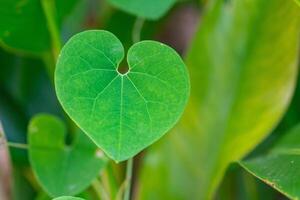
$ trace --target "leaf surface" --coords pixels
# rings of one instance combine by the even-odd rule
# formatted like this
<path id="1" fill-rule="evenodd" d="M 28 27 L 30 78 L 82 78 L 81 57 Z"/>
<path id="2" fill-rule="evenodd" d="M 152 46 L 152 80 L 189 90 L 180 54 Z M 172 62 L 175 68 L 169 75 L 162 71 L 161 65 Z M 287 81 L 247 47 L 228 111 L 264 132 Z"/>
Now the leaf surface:
<path id="1" fill-rule="evenodd" d="M 75 195 L 81 192 L 88 187 L 95 177 L 96 178 L 100 171 L 104 166 L 106 162 L 102 152 L 81 132 L 77 132 L 77 137 L 71 146 L 66 146 L 64 141 L 65 139 L 65 125 L 58 119 L 50 115 L 41 114 L 32 119 L 29 126 L 29 157 L 32 168 L 37 179 L 43 188 L 50 196 L 55 197 L 63 195 Z"/>
<path id="2" fill-rule="evenodd" d="M 294 89 L 297 72 L 299 25 L 299 9 L 293 1 L 279 0 L 266 1 L 256 0 L 237 0 L 229 1 L 217 0 L 209 7 L 200 30 L 196 34 L 187 57 L 187 64 L 191 73 L 191 98 L 185 113 L 176 129 L 146 156 L 144 167 L 141 172 L 141 199 L 212 199 L 229 163 L 241 159 L 269 134 L 282 116 L 288 105 Z"/>
<path id="3" fill-rule="evenodd" d="M 85 31 L 72 37 L 64 47 L 58 60 L 55 75 L 55 81 L 57 96 L 63 107 L 73 120 L 84 130 L 87 135 L 115 161 L 123 161 L 133 156 L 163 136 L 177 122 L 183 111 L 189 95 L 189 78 L 185 65 L 178 54 L 168 46 L 154 41 L 142 41 L 132 46 L 128 51 L 127 60 L 130 70 L 125 74 L 120 73 L 118 68 L 124 56 L 124 49 L 119 40 L 111 33 L 104 31 Z"/>
<path id="4" fill-rule="evenodd" d="M 50 37 L 45 16 L 41 4 L 41 0 L 2 0 L 1 2 L 0 11 L 1 15 L 0 20 L 0 44 L 5 47 L 16 50 L 21 51 L 27 52 L 35 54 L 39 54 L 46 51 L 50 48 L 51 44 Z M 56 2 L 57 20 L 59 27 L 61 24 L 64 16 L 70 12 L 77 0 L 67 0 L 63 1 L 57 0 Z"/>
<path id="5" fill-rule="evenodd" d="M 300 174 L 300 123 L 280 139 L 278 143 L 274 146 L 268 154 L 260 157 L 240 162 L 241 166 L 243 166 L 246 170 L 266 183 L 281 192 L 287 196 L 292 199 L 300 199 L 300 178 L 299 180 Z"/>
<path id="6" fill-rule="evenodd" d="M 118 8 L 123 10 L 134 15 L 144 18 L 155 20 L 163 16 L 176 2 L 176 0 L 150 0 L 152 1 L 146 0 L 109 0 L 109 2 Z"/>
<path id="7" fill-rule="evenodd" d="M 63 197 L 59 197 L 52 200 L 84 200 L 84 199 L 76 197 L 66 196 L 61 196 Z"/>

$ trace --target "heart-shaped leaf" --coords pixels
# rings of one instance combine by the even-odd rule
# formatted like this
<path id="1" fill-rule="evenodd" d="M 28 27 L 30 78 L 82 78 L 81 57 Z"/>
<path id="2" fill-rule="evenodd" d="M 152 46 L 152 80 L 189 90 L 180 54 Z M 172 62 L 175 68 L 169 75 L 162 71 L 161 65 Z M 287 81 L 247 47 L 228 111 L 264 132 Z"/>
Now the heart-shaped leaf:
<path id="1" fill-rule="evenodd" d="M 61 196 L 63 197 L 59 197 L 52 200 L 85 200 L 83 199 L 78 197 L 66 196 Z"/>
<path id="2" fill-rule="evenodd" d="M 252 174 L 282 193 L 292 199 L 300 199 L 300 168 L 299 170 L 300 162 L 300 124 L 295 127 L 283 137 L 279 141 L 271 150 L 268 154 L 260 157 L 244 161 L 240 163 L 244 168 Z"/>
<path id="3" fill-rule="evenodd" d="M 137 16 L 149 19 L 153 19 L 154 20 L 159 18 L 163 16 L 176 2 L 176 0 L 109 0 L 109 2 L 118 8 Z"/>
<path id="4" fill-rule="evenodd" d="M 120 41 L 111 33 L 104 31 L 87 31 L 78 34 L 69 40 L 62 50 L 57 63 L 55 75 L 55 81 L 57 96 L 63 107 L 70 116 L 93 140 L 99 146 L 115 161 L 122 161 L 131 157 L 163 136 L 177 122 L 183 111 L 189 95 L 189 77 L 185 66 L 179 55 L 171 48 L 158 42 L 150 41 L 139 42 L 131 47 L 128 52 L 127 59 L 129 70 L 123 74 L 118 67 L 124 56 L 124 50 Z"/>
<path id="5" fill-rule="evenodd" d="M 90 140 L 86 135 L 80 132 L 77 133 L 77 137 L 71 146 L 67 146 L 64 144 L 65 136 L 65 126 L 60 120 L 53 116 L 44 114 L 42 115 L 38 115 L 31 120 L 29 127 L 29 154 L 30 160 L 35 176 L 43 188 L 50 196 L 55 197 L 63 195 L 76 195 L 88 187 L 93 179 L 99 174 L 100 169 L 104 167 L 105 163 L 105 159 L 103 158 L 103 154 Z"/>

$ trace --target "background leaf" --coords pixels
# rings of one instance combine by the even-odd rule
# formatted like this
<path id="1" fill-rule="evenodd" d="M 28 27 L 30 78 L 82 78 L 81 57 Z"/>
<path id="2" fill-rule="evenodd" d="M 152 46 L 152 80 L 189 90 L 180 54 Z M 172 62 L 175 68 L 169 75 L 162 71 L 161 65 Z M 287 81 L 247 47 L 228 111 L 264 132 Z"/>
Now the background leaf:
<path id="1" fill-rule="evenodd" d="M 66 196 L 61 196 L 63 197 L 59 197 L 52 200 L 84 200 L 84 199 L 76 197 Z"/>
<path id="2" fill-rule="evenodd" d="M 50 36 L 48 32 L 47 23 L 41 4 L 41 0 L 2 0 L 0 10 L 1 15 L 0 22 L 0 43 L 2 46 L 10 48 L 35 54 L 40 54 L 46 51 L 50 48 Z M 77 0 L 65 0 L 63 1 L 57 0 L 56 3 L 57 14 L 56 19 L 59 25 L 61 25 L 64 16 L 69 13 L 75 4 Z"/>
<path id="3" fill-rule="evenodd" d="M 124 46 L 125 51 L 129 51 L 128 50 L 132 45 L 132 31 L 134 27 L 136 19 L 135 17 L 124 12 L 119 10 L 115 10 L 111 15 L 109 19 L 107 19 L 105 23 L 103 28 L 108 31 L 112 33 L 121 41 L 123 46 Z M 159 30 L 159 22 L 150 21 L 146 21 L 143 23 L 143 27 L 140 34 L 141 40 L 149 40 L 155 36 L 157 30 Z"/>
<path id="4" fill-rule="evenodd" d="M 264 183 L 246 171 L 237 163 L 232 163 L 229 167 L 221 183 L 216 196 L 215 200 L 262 200 L 260 199 L 268 200 L 272 200 L 276 199 L 285 200 L 284 196 L 280 193 Z"/>
<path id="5" fill-rule="evenodd" d="M 52 86 L 44 67 L 44 64 L 39 60 L 31 58 L 26 58 L 22 56 L 16 56 L 0 50 L 0 66 L 1 64 L 0 73 L 0 119 L 2 122 L 8 141 L 22 143 L 26 143 L 27 124 L 32 116 L 40 112 L 45 112 L 58 115 L 63 116 L 57 100 L 55 94 L 54 88 Z M 22 165 L 27 164 L 27 160 L 26 151 L 20 149 L 12 148 L 10 150 L 12 158 L 16 165 Z"/>
<path id="6" fill-rule="evenodd" d="M 292 199 L 300 199 L 300 179 L 299 181 L 300 171 L 299 167 L 300 165 L 300 124 L 299 124 L 281 138 L 268 154 L 260 157 L 244 161 L 240 163 L 246 170 L 263 181 L 269 185 L 273 187 L 287 196 Z"/>
<path id="7" fill-rule="evenodd" d="M 176 52 L 168 46 L 152 41 L 146 41 L 135 44 L 128 51 L 127 60 L 129 67 L 128 73 L 124 74 L 118 72 L 119 64 L 124 56 L 124 49 L 119 40 L 111 33 L 104 31 L 87 31 L 76 35 L 65 45 L 61 53 L 56 67 L 55 82 L 58 98 L 66 111 L 75 122 L 115 161 L 122 161 L 132 157 L 164 135 L 177 122 L 183 111 L 189 95 L 189 79 L 184 63 Z"/>
<path id="8" fill-rule="evenodd" d="M 36 177 L 41 185 L 48 194 L 53 197 L 64 195 L 75 195 L 81 192 L 88 187 L 95 177 L 96 178 L 100 171 L 100 169 L 104 167 L 105 161 L 103 155 L 83 133 L 79 132 L 76 139 L 71 146 L 67 146 L 64 144 L 65 136 L 65 128 L 63 123 L 58 119 L 50 115 L 38 115 L 32 119 L 29 126 L 29 152 L 30 162 Z"/>
<path id="9" fill-rule="evenodd" d="M 108 0 L 111 4 L 122 10 L 138 16 L 143 18 L 155 20 L 163 16 L 176 2 L 176 0 L 150 0 L 152 1 L 146 0 Z"/>
<path id="10" fill-rule="evenodd" d="M 149 152 L 144 161 L 144 167 L 141 172 L 140 188 L 141 194 L 140 199 L 211 199 L 221 180 L 228 165 L 233 161 L 241 159 L 269 134 L 282 116 L 288 104 L 294 88 L 297 71 L 299 24 L 299 10 L 293 1 L 277 0 L 270 1 L 248 0 L 225 1 L 218 0 L 208 10 L 201 28 L 196 34 L 195 38 L 187 57 L 187 63 L 191 72 L 191 98 L 186 112 L 180 124 L 172 134 Z"/>

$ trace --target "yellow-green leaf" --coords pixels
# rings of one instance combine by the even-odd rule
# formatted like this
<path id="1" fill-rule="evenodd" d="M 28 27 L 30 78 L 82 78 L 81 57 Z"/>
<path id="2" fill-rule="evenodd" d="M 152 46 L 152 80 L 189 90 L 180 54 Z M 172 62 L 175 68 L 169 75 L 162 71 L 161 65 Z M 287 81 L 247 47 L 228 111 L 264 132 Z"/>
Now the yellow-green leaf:
<path id="1" fill-rule="evenodd" d="M 66 196 L 61 196 L 63 197 L 59 197 L 52 200 L 85 200 L 83 199 L 78 197 Z"/>
<path id="2" fill-rule="evenodd" d="M 228 1 L 219 0 L 213 1 L 207 12 L 202 25 L 196 34 L 187 57 L 187 64 L 191 73 L 191 97 L 186 111 L 179 126 L 163 141 L 146 156 L 144 167 L 141 172 L 141 199 L 212 199 L 217 188 L 229 163 L 240 159 L 248 153 L 269 134 L 282 116 L 288 105 L 294 89 L 297 70 L 299 35 L 299 9 L 293 1 L 281 0 L 264 1 L 260 0 L 234 0 Z"/>

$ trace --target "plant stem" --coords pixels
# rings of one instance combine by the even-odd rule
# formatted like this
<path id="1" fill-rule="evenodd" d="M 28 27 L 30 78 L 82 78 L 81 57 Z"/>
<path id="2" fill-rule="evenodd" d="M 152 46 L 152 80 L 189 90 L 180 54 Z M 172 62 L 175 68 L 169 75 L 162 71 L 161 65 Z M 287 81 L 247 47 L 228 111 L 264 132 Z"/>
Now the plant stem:
<path id="1" fill-rule="evenodd" d="M 123 182 L 120 186 L 116 196 L 115 200 L 122 200 L 124 196 L 123 193 L 124 195 L 125 187 L 126 187 L 125 184 L 126 186 L 125 181 L 123 181 Z"/>
<path id="2" fill-rule="evenodd" d="M 131 184 L 132 179 L 133 163 L 133 158 L 129 158 L 131 159 L 127 160 L 126 171 L 126 175 L 125 182 L 124 180 L 125 186 L 123 200 L 130 200 Z M 136 43 L 140 41 L 141 37 L 141 31 L 144 24 L 144 19 L 142 18 L 137 17 L 137 18 L 134 24 L 132 32 L 132 37 L 133 43 Z"/>
<path id="3" fill-rule="evenodd" d="M 101 200 L 109 200 L 109 196 L 107 192 L 104 187 L 98 179 L 97 178 L 94 182 L 93 180 L 92 186 L 94 190 L 96 193 L 97 197 Z"/>
<path id="4" fill-rule="evenodd" d="M 9 147 L 23 149 L 28 149 L 28 145 L 26 144 L 17 143 L 11 142 L 6 142 L 7 146 Z"/>
<path id="5" fill-rule="evenodd" d="M 101 180 L 104 186 L 108 186 L 107 187 L 109 190 L 109 194 L 110 192 L 111 199 L 116 199 L 118 184 L 113 169 L 112 163 L 109 163 L 107 167 L 106 166 L 106 171 L 103 172 L 101 176 Z"/>
<path id="6" fill-rule="evenodd" d="M 47 22 L 48 27 L 50 34 L 52 42 L 52 51 L 55 60 L 56 60 L 58 56 L 61 49 L 62 44 L 61 46 L 60 32 L 57 23 L 56 18 L 57 20 L 56 16 L 55 1 L 53 0 L 41 0 L 42 4 L 42 5 Z"/>
<path id="7" fill-rule="evenodd" d="M 15 148 L 24 149 L 28 149 L 28 145 L 26 144 L 16 143 L 12 142 L 8 142 L 3 131 L 2 125 L 0 120 L 0 146 L 2 145 L 6 145 L 6 146 Z"/>
<path id="8" fill-rule="evenodd" d="M 58 27 L 57 20 L 57 16 L 55 4 L 55 0 L 41 0 L 42 5 L 43 9 L 47 22 L 47 24 L 51 38 L 52 44 L 52 51 L 53 52 L 44 54 L 43 58 L 45 66 L 46 67 L 50 77 L 52 83 L 54 86 L 54 80 L 55 64 L 56 62 L 62 47 L 60 32 L 59 25 Z M 64 117 L 65 115 L 66 122 L 71 133 L 75 132 L 76 127 L 73 122 L 68 115 L 64 112 Z"/>
<path id="9" fill-rule="evenodd" d="M 141 37 L 141 33 L 144 23 L 144 19 L 142 18 L 137 18 L 134 24 L 132 33 L 132 37 L 133 43 L 136 43 L 140 41 Z"/>
<path id="10" fill-rule="evenodd" d="M 132 176 L 133 164 L 133 158 L 132 158 L 127 161 L 126 172 L 125 186 L 127 187 L 125 187 L 124 198 L 122 199 L 126 200 L 129 200 L 130 199 L 131 185 Z"/>

